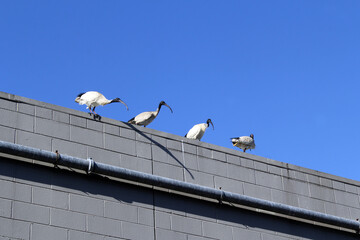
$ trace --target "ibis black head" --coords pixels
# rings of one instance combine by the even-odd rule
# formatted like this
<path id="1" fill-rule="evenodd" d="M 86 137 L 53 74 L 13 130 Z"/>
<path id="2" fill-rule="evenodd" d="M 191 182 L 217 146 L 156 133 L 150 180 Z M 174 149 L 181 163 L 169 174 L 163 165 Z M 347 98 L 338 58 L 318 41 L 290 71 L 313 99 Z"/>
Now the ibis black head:
<path id="1" fill-rule="evenodd" d="M 86 93 L 81 93 L 79 94 L 78 94 L 75 100 L 75 102 L 79 103 L 80 101 L 81 96 L 85 94 Z"/>
<path id="2" fill-rule="evenodd" d="M 119 102 L 123 104 L 124 104 L 128 111 L 128 105 L 127 107 L 126 103 L 124 103 L 120 98 L 116 98 L 112 100 L 111 99 L 111 103 L 115 102 Z"/>
<path id="3" fill-rule="evenodd" d="M 254 138 L 254 134 L 250 134 L 250 136 L 253 140 Z"/>
<path id="4" fill-rule="evenodd" d="M 165 101 L 161 101 L 159 104 L 159 110 L 163 104 L 164 105 L 168 107 L 171 111 L 173 114 L 173 111 L 170 106 L 165 103 Z"/>
<path id="5" fill-rule="evenodd" d="M 214 131 L 214 126 L 210 118 L 209 120 L 208 118 L 207 123 L 208 127 L 209 127 L 210 122 L 213 128 Z"/>

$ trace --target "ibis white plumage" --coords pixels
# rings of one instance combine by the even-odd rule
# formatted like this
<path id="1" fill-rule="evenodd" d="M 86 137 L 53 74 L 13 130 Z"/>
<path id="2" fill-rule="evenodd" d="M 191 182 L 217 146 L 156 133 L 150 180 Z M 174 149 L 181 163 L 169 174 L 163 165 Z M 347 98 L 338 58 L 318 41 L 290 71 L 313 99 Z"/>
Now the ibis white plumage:
<path id="1" fill-rule="evenodd" d="M 81 93 L 76 97 L 75 102 L 80 103 L 78 104 L 83 105 L 85 104 L 90 111 L 90 114 L 94 114 L 94 118 L 100 118 L 100 116 L 95 112 L 95 108 L 98 106 L 103 106 L 112 103 L 116 102 L 120 102 L 125 105 L 128 111 L 128 107 L 120 98 L 110 99 L 112 100 L 107 99 L 104 95 L 98 92 L 94 91 L 89 91 L 85 93 Z"/>
<path id="2" fill-rule="evenodd" d="M 214 126 L 211 120 L 212 119 L 208 119 L 206 123 L 202 123 L 194 125 L 185 136 L 187 138 L 192 139 L 196 139 L 200 141 L 204 134 L 206 130 L 209 126 L 211 124 L 214 131 Z"/>
<path id="3" fill-rule="evenodd" d="M 158 106 L 157 110 L 156 111 L 152 111 L 144 112 L 139 114 L 135 117 L 129 120 L 128 123 L 129 123 L 146 127 L 148 125 L 155 119 L 160 111 L 161 107 L 164 105 L 168 107 L 171 111 L 173 114 L 173 111 L 169 105 L 168 105 L 163 101 L 161 101 Z"/>
<path id="4" fill-rule="evenodd" d="M 233 146 L 240 147 L 238 148 L 243 149 L 244 153 L 247 149 L 255 149 L 254 135 L 252 134 L 249 136 L 244 136 L 235 138 L 231 138 L 231 139 Z"/>

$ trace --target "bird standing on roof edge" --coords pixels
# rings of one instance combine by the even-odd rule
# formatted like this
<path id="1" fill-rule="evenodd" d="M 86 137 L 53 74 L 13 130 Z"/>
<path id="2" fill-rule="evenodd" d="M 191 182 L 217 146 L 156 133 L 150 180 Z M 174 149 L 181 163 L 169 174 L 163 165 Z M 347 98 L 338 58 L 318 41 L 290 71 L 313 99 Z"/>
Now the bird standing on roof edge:
<path id="1" fill-rule="evenodd" d="M 235 138 L 231 138 L 231 139 L 233 146 L 240 147 L 238 148 L 243 149 L 244 153 L 247 149 L 255 149 L 254 135 L 252 134 L 249 135 L 251 136 L 244 136 Z"/>
<path id="2" fill-rule="evenodd" d="M 206 130 L 209 126 L 211 122 L 211 124 L 214 131 L 214 126 L 211 120 L 212 119 L 208 119 L 206 123 L 202 123 L 194 125 L 185 136 L 187 138 L 192 139 L 196 139 L 200 141 L 204 134 Z"/>
<path id="3" fill-rule="evenodd" d="M 173 111 L 169 105 L 168 105 L 163 101 L 161 101 L 158 106 L 158 107 L 156 111 L 152 111 L 144 112 L 139 114 L 135 117 L 129 120 L 128 123 L 129 123 L 146 127 L 148 125 L 156 118 L 160 110 L 163 105 L 167 106 L 171 111 L 173 114 Z"/>
<path id="4" fill-rule="evenodd" d="M 116 99 L 109 100 L 102 94 L 98 92 L 94 91 L 89 91 L 85 93 L 81 93 L 76 97 L 75 102 L 79 103 L 79 105 L 87 105 L 87 109 L 91 110 L 90 111 L 90 114 L 94 114 L 94 119 L 99 118 L 100 121 L 101 117 L 102 116 L 98 115 L 95 111 L 96 106 L 103 106 L 112 103 L 116 102 L 120 102 L 125 105 L 128 111 L 128 106 L 119 98 L 114 98 Z"/>

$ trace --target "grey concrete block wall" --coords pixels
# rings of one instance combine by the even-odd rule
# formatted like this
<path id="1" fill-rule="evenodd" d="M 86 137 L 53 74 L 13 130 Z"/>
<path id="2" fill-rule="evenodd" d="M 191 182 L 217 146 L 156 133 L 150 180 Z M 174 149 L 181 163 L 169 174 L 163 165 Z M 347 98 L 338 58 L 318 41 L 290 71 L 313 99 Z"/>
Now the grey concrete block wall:
<path id="1" fill-rule="evenodd" d="M 117 239 L 259 239 L 355 239 L 356 235 L 352 233 L 278 217 L 231 206 L 165 192 L 133 184 L 123 183 L 98 176 L 90 176 L 74 172 L 65 168 L 58 169 L 2 157 L 0 163 L 0 238 L 21 239 Z M 351 219 L 360 218 L 359 182 L 327 174 L 226 148 L 188 139 L 168 133 L 160 132 L 152 129 L 139 127 L 103 117 L 101 122 L 95 121 L 86 113 L 0 92 L 0 140 L 51 151 L 57 150 L 62 154 L 85 158 L 90 157 L 99 162 L 215 188 L 303 208 Z"/>

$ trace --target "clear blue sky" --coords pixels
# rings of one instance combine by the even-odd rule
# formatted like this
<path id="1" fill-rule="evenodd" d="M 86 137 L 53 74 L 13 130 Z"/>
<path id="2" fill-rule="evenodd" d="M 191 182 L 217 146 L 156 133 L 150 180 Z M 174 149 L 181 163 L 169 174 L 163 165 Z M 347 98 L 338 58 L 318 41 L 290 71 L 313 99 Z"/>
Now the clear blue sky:
<path id="1" fill-rule="evenodd" d="M 77 105 L 74 100 L 78 93 L 93 90 L 99 91 L 109 98 L 119 97 L 128 104 L 130 109 L 127 113 L 123 104 L 114 104 L 97 108 L 98 114 L 125 122 L 142 111 L 155 110 L 160 100 L 164 100 L 175 110 L 172 115 L 167 107 L 162 109 L 157 119 L 147 127 L 183 136 L 194 125 L 212 118 L 216 130 L 208 129 L 202 141 L 234 149 L 229 138 L 254 133 L 257 148 L 250 153 L 320 171 L 359 180 L 360 115 L 359 111 L 360 67 L 360 0 L 343 1 L 321 0 L 287 1 L 221 1 L 205 0 L 183 1 L 129 1 L 111 0 L 17 1 L 5 0 L 0 2 L 0 78 L 2 91 L 86 112 L 85 107 Z"/>

